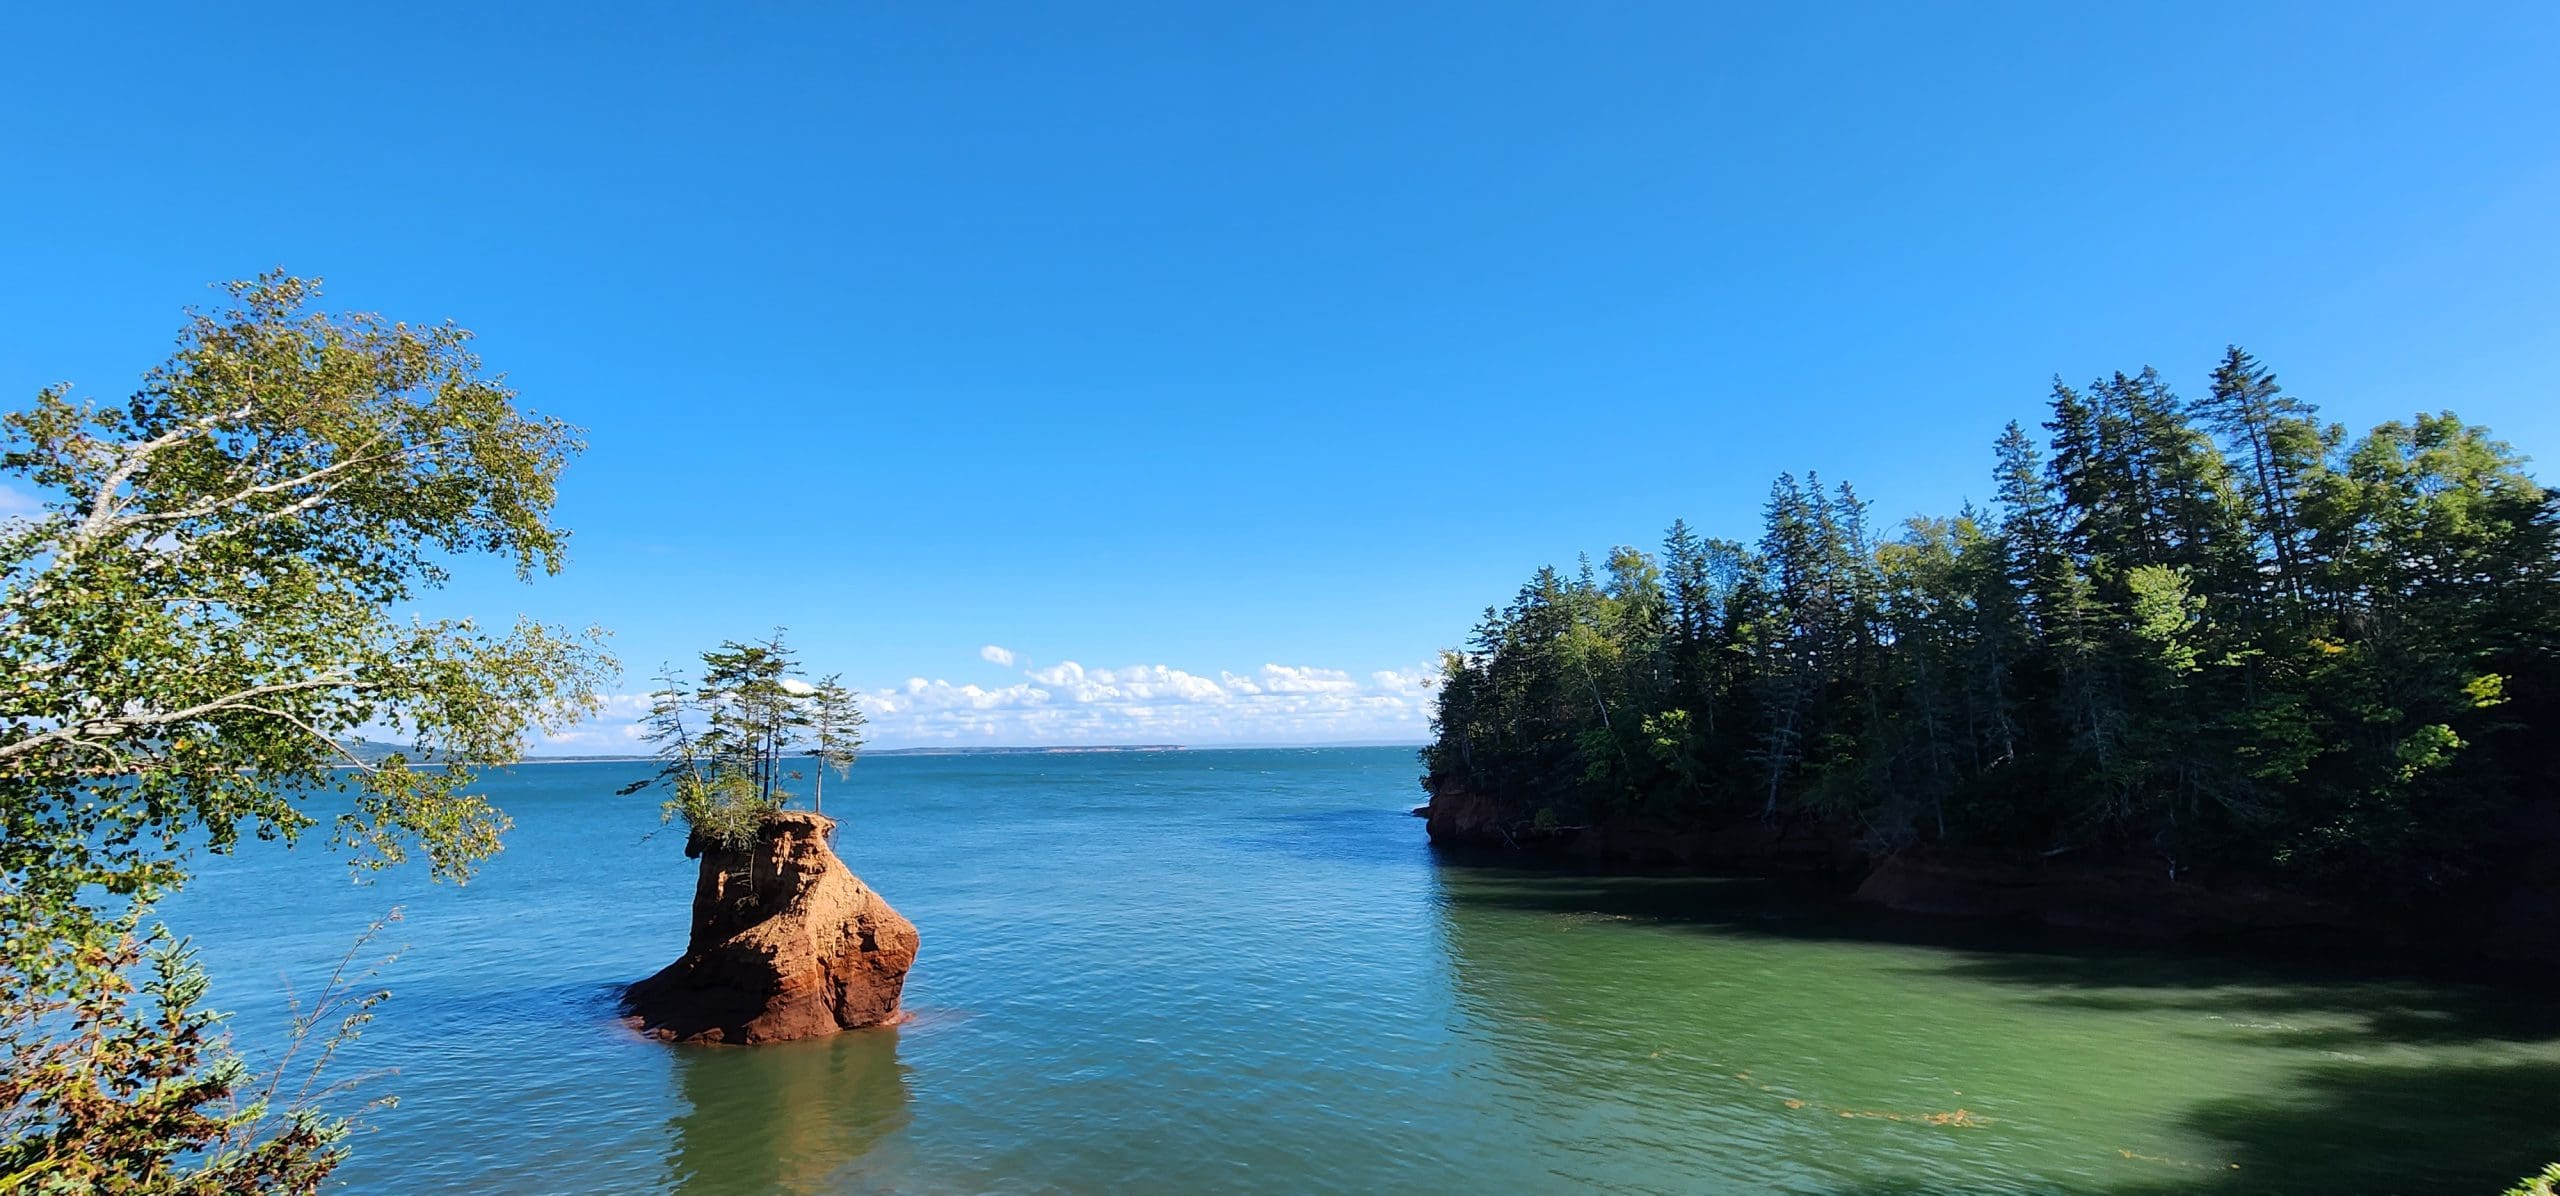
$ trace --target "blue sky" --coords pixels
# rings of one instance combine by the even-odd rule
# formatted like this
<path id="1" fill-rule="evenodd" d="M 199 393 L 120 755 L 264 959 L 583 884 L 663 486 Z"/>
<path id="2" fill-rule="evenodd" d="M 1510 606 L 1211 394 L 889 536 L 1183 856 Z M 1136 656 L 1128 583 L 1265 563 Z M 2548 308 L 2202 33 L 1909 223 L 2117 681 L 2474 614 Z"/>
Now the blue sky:
<path id="1" fill-rule="evenodd" d="M 279 265 L 328 278 L 331 304 L 466 324 L 531 406 L 586 426 L 591 446 L 563 483 L 571 570 L 529 589 L 491 570 L 435 598 L 433 609 L 608 625 L 634 677 L 718 639 L 786 623 L 808 656 L 881 695 L 880 743 L 1418 738 L 1428 700 L 1413 673 L 1538 565 L 1656 536 L 1672 517 L 1746 536 L 1773 473 L 1810 468 L 1857 483 L 1887 521 L 1984 495 L 1989 441 L 2007 418 L 2033 416 L 2050 381 L 2154 364 L 2190 390 L 2234 340 L 2350 425 L 2451 406 L 2539 455 L 2560 451 L 2560 5 L 1683 5 L 736 5 L 684 13 L 597 4 L 172 8 L 144 17 L 60 4 L 13 13 L 0 111 L 0 389 L 15 403 L 52 380 L 119 395 L 214 281 Z"/>

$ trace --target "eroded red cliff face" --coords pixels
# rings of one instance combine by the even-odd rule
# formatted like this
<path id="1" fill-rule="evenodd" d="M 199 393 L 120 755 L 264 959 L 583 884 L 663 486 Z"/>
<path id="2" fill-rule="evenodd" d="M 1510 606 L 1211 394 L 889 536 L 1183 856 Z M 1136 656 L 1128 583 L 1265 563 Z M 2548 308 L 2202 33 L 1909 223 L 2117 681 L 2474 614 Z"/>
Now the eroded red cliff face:
<path id="1" fill-rule="evenodd" d="M 808 811 L 780 811 L 767 818 L 750 850 L 734 851 L 697 839 L 687 849 L 701 860 L 688 949 L 679 960 L 627 990 L 625 1004 L 631 1023 L 642 1032 L 664 1040 L 742 1045 L 814 1037 L 898 1020 L 903 983 L 918 950 L 917 929 L 848 869 L 828 845 L 835 821 Z"/>

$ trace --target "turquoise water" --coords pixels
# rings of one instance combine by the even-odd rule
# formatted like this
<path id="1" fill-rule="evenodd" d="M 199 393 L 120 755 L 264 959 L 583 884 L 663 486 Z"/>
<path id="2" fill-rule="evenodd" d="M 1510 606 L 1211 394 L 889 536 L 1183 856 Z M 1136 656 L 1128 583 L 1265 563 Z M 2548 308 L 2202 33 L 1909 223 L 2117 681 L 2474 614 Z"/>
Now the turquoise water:
<path id="1" fill-rule="evenodd" d="M 647 799 L 610 796 L 634 765 L 529 766 L 492 784 L 517 823 L 504 855 L 461 890 L 402 875 L 359 887 L 324 853 L 254 844 L 206 873 L 166 914 L 203 949 L 243 1045 L 264 1052 L 281 1037 L 287 988 L 308 994 L 371 918 L 398 904 L 391 1003 L 333 1073 L 400 1102 L 375 1114 L 342 1178 L 361 1192 L 1579 1191 L 2024 1192 L 2483 1191 L 2560 1154 L 2560 1017 L 2525 993 L 2272 966 L 1850 912 L 1746 883 L 1563 875 L 1439 862 L 1425 846 L 1409 749 L 871 758 L 829 799 L 843 856 L 922 930 L 908 1025 L 775 1048 L 673 1048 L 634 1039 L 613 1020 L 613 992 L 681 950 L 693 869 Z"/>

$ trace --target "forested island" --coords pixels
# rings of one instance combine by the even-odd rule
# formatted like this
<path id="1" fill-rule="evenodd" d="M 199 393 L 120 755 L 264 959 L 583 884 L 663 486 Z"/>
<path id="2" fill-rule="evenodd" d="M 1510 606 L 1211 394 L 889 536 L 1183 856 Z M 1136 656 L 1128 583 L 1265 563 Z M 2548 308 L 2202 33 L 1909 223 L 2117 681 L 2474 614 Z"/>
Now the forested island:
<path id="1" fill-rule="evenodd" d="M 1555 849 L 1614 863 L 1831 871 L 1890 904 L 2172 930 L 2324 924 L 2419 938 L 2424 911 L 2474 911 L 2443 945 L 2552 959 L 2553 800 L 2560 515 L 2517 451 L 2448 410 L 2350 435 L 2233 347 L 2201 397 L 2182 399 L 2151 369 L 2053 390 L 2043 442 L 2014 421 L 1996 441 L 1990 505 L 1880 528 L 1852 487 L 1783 475 L 1772 486 L 1756 541 L 1708 538 L 1677 522 L 1656 554 L 1622 546 L 1571 574 L 1544 568 L 1448 655 L 1433 742 L 1424 751 L 1434 841 Z"/>

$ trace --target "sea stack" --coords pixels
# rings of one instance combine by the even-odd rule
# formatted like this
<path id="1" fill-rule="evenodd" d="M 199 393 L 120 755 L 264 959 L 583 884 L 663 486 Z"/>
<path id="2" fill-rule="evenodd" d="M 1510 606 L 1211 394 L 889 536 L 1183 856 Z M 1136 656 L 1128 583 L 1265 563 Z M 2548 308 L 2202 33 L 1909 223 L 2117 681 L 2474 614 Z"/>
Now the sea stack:
<path id="1" fill-rule="evenodd" d="M 751 846 L 742 851 L 695 834 L 686 854 L 701 860 L 688 949 L 674 964 L 628 988 L 624 1002 L 631 1023 L 643 1033 L 667 1041 L 745 1045 L 815 1037 L 899 1020 L 902 985 L 918 949 L 917 929 L 850 871 L 829 845 L 835 822 L 812 811 L 784 810 L 766 815 Z"/>

